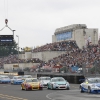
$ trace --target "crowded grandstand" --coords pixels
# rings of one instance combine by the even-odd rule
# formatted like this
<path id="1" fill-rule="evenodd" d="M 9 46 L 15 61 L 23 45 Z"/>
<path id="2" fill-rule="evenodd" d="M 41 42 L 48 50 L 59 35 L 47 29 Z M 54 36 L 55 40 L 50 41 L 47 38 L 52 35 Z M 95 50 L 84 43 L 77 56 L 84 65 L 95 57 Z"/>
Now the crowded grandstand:
<path id="1" fill-rule="evenodd" d="M 18 59 L 18 55 L 15 55 L 11 54 L 7 57 L 4 57 L 0 58 L 0 67 L 3 68 L 3 65 L 6 64 L 11 64 L 18 63 L 19 60 L 19 63 L 38 63 L 38 65 L 34 67 L 33 66 L 30 68 L 30 72 L 31 71 L 37 71 L 37 69 L 48 70 L 55 72 L 56 72 L 58 71 L 54 69 L 58 69 L 59 72 L 59 67 L 57 68 L 53 67 L 56 66 L 61 66 L 60 69 L 64 68 L 64 73 L 70 72 L 71 73 L 77 73 L 77 70 L 80 68 L 82 68 L 84 63 L 85 63 L 85 67 L 89 69 L 91 69 L 91 73 L 94 73 L 93 69 L 94 67 L 95 62 L 99 61 L 98 62 L 100 65 L 100 38 L 98 41 L 98 44 L 92 44 L 90 43 L 86 46 L 88 47 L 84 47 L 81 49 L 79 48 L 74 40 L 65 41 L 52 43 L 44 45 L 40 47 L 35 48 L 30 52 L 35 53 L 35 52 L 52 51 L 65 51 L 65 53 L 60 55 L 61 56 L 56 57 L 51 59 L 46 62 L 47 61 L 43 61 L 38 58 L 24 59 Z M 100 70 L 99 71 L 98 67 L 97 65 L 98 74 Z M 33 70 L 32 69 L 33 67 Z"/>

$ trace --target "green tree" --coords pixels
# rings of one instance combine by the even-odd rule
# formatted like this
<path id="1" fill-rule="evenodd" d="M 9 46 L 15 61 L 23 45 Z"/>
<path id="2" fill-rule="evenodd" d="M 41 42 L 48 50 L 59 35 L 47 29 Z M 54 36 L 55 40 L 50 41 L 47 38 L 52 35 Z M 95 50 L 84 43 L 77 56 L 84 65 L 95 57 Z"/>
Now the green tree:
<path id="1" fill-rule="evenodd" d="M 18 47 L 16 42 L 15 40 L 12 46 L 0 46 L 0 57 L 4 57 L 9 55 L 10 54 L 18 54 L 18 52 L 17 47 Z"/>

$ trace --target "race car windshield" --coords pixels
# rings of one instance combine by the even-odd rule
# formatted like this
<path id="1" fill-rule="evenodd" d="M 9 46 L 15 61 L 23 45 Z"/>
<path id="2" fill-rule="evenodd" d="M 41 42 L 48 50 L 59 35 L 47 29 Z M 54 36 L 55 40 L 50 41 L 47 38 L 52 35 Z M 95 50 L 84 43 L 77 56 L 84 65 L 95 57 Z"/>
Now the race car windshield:
<path id="1" fill-rule="evenodd" d="M 100 83 L 100 78 L 92 78 L 87 80 L 89 81 L 87 82 L 92 83 Z"/>
<path id="2" fill-rule="evenodd" d="M 26 82 L 38 82 L 38 80 L 36 79 L 30 79 L 26 80 Z"/>
<path id="3" fill-rule="evenodd" d="M 8 78 L 10 77 L 3 76 L 0 78 Z"/>
<path id="4" fill-rule="evenodd" d="M 59 79 L 52 79 L 53 82 L 64 81 L 66 81 L 62 78 L 57 78 Z"/>
<path id="5" fill-rule="evenodd" d="M 50 80 L 52 78 L 46 77 L 40 79 L 44 80 Z"/>
<path id="6" fill-rule="evenodd" d="M 21 79 L 23 77 L 18 77 L 18 79 Z"/>
<path id="7" fill-rule="evenodd" d="M 23 77 L 16 77 L 13 79 L 21 79 Z"/>
<path id="8" fill-rule="evenodd" d="M 32 78 L 32 76 L 22 76 L 25 78 Z"/>

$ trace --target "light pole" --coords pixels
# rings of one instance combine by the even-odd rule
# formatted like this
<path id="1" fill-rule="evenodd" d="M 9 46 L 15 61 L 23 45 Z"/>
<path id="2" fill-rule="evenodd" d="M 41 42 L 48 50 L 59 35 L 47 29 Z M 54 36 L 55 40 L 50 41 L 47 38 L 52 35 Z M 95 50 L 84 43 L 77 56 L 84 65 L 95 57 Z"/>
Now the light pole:
<path id="1" fill-rule="evenodd" d="M 16 37 L 18 37 L 18 68 L 19 66 L 19 36 L 17 34 Z"/>
<path id="2" fill-rule="evenodd" d="M 13 39 L 14 37 L 14 32 L 17 30 L 12 30 L 13 34 Z"/>

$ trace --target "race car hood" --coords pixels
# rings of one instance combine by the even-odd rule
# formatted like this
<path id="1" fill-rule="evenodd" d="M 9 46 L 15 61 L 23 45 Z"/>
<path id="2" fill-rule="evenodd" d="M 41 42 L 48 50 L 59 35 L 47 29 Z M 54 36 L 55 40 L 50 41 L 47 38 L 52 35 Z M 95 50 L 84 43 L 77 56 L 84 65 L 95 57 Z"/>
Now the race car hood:
<path id="1" fill-rule="evenodd" d="M 67 83 L 63 81 L 59 82 L 60 81 L 57 82 L 53 82 L 58 84 L 61 85 L 63 84 L 64 85 Z"/>
<path id="2" fill-rule="evenodd" d="M 40 83 L 38 82 L 28 82 L 28 84 L 33 85 L 38 85 Z"/>
<path id="3" fill-rule="evenodd" d="M 100 83 L 94 83 L 92 84 L 98 87 L 100 87 Z"/>

